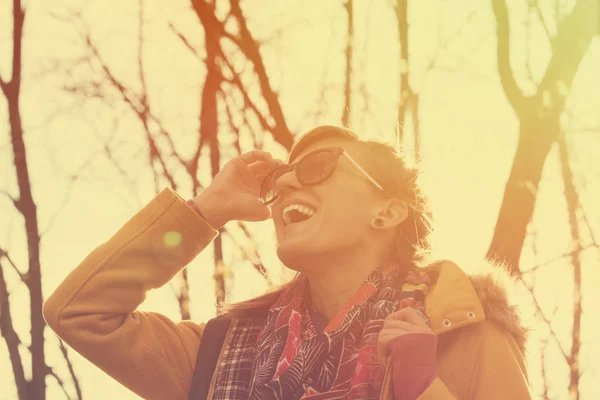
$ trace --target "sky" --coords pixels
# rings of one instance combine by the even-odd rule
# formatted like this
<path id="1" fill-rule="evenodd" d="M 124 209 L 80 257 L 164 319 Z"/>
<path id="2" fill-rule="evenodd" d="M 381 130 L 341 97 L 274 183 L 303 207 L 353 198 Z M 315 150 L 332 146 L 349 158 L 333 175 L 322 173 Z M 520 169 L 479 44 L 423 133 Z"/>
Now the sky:
<path id="1" fill-rule="evenodd" d="M 113 94 L 108 100 L 75 97 L 64 88 L 96 79 L 101 72 L 97 63 L 74 65 L 85 53 L 80 33 L 85 20 L 104 60 L 129 87 L 139 90 L 135 63 L 138 3 L 110 0 L 99 2 L 30 0 L 25 28 L 24 69 L 22 107 L 31 177 L 42 233 L 43 294 L 47 297 L 73 268 L 155 195 L 155 187 L 147 164 L 143 133 L 138 121 Z M 489 245 L 517 140 L 518 122 L 503 93 L 496 73 L 494 20 L 489 2 L 470 0 L 425 0 L 410 5 L 412 87 L 420 93 L 423 169 L 422 181 L 431 199 L 436 222 L 435 250 L 441 255 L 459 260 L 466 270 L 481 261 Z M 273 3 L 261 0 L 245 1 L 250 30 L 264 43 L 261 50 L 273 87 L 277 90 L 289 127 L 298 134 L 320 124 L 339 124 L 343 105 L 345 15 L 339 1 L 304 0 Z M 193 152 L 205 68 L 170 31 L 169 22 L 186 35 L 202 57 L 203 32 L 187 1 L 180 0 L 160 4 L 146 2 L 144 31 L 147 45 L 144 54 L 151 107 L 172 132 L 178 150 Z M 356 0 L 352 127 L 365 137 L 394 142 L 400 68 L 395 17 L 389 1 Z M 600 224 L 600 194 L 598 153 L 599 95 L 600 42 L 596 38 L 574 82 L 564 123 L 568 128 L 575 174 L 584 210 L 597 234 Z M 536 234 L 537 256 L 527 246 L 522 261 L 523 270 L 568 252 L 571 247 L 556 149 L 547 162 L 532 226 Z M 585 399 L 599 398 L 596 382 L 600 375 L 591 361 L 599 355 L 600 330 L 591 314 L 600 297 L 592 284 L 599 278 L 599 255 L 594 249 L 583 252 L 583 288 L 584 308 L 581 389 Z M 536 294 L 548 315 L 556 310 L 554 329 L 568 348 L 572 271 L 562 259 L 535 274 Z M 215 315 L 214 292 L 212 285 L 212 254 L 210 246 L 187 267 L 192 289 L 192 319 L 202 322 Z M 72 356 L 86 399 L 138 398 L 72 351 Z M 234 271 L 230 300 L 239 300 L 261 293 L 267 286 L 225 237 L 225 261 Z M 5 198 L 0 197 L 0 246 L 8 249 L 18 265 L 25 265 L 27 256 L 22 221 Z M 519 1 L 508 1 L 513 21 L 513 68 L 523 89 L 532 90 L 526 78 L 524 15 Z M 257 249 L 276 282 L 291 276 L 276 259 L 272 228 L 268 221 L 248 225 L 255 237 Z M 7 271 L 14 320 L 22 339 L 27 340 L 27 290 Z M 17 193 L 8 131 L 3 127 L 0 131 L 0 188 Z M 554 398 L 566 398 L 566 370 L 551 340 L 548 349 L 550 390 Z M 150 292 L 142 308 L 178 318 L 177 304 L 170 286 Z M 6 0 L 0 2 L 0 71 L 4 78 L 9 71 L 10 3 Z M 530 38 L 530 68 L 535 79 L 541 78 L 550 50 L 540 28 Z M 0 400 L 16 398 L 5 344 L 0 345 Z M 48 362 L 66 378 L 66 368 L 57 349 L 57 338 L 47 329 Z M 532 346 L 527 356 L 533 388 L 540 391 L 539 351 Z M 264 148 L 283 158 L 286 153 L 265 134 Z M 107 142 L 117 163 L 126 171 L 124 178 L 102 152 Z M 58 386 L 49 378 L 48 399 L 65 398 Z M 535 329 L 532 341 L 547 334 L 536 319 L 527 320 Z M 205 156 L 199 179 L 208 184 L 210 172 Z M 6 106 L 0 107 L 0 126 L 6 127 Z M 191 196 L 189 184 L 183 183 L 179 192 L 185 197 Z M 73 19 L 69 11 L 83 9 L 80 20 Z M 253 146 L 248 141 L 241 143 L 247 151 Z M 80 175 L 74 183 L 68 177 Z"/>

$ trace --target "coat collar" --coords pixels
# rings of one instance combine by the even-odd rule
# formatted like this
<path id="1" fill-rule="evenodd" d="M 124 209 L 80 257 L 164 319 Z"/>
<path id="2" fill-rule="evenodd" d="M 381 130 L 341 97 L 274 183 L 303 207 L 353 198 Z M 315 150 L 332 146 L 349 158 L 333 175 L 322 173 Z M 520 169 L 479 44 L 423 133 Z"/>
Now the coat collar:
<path id="1" fill-rule="evenodd" d="M 514 279 L 510 278 L 501 266 L 483 262 L 475 268 L 478 272 L 472 275 L 467 275 L 455 262 L 448 260 L 440 260 L 426 267 L 436 269 L 439 275 L 437 281 L 431 288 L 426 298 L 426 312 L 430 320 L 432 330 L 438 336 L 472 324 L 486 320 L 494 321 L 501 329 L 510 333 L 515 339 L 520 348 L 524 351 L 527 337 L 527 330 L 521 323 L 520 310 L 509 299 L 508 293 L 511 286 L 515 285 Z"/>

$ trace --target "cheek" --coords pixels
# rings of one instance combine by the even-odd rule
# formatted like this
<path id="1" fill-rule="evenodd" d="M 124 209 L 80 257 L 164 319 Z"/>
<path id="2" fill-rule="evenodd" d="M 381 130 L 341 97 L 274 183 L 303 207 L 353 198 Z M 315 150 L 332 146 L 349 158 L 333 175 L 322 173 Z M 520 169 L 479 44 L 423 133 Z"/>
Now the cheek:
<path id="1" fill-rule="evenodd" d="M 327 218 L 331 218 L 336 221 L 341 225 L 348 227 L 357 227 L 364 228 L 364 224 L 368 224 L 370 217 L 369 209 L 370 210 L 369 202 L 355 191 L 345 190 L 341 190 L 335 194 L 329 197 L 322 203 Z"/>

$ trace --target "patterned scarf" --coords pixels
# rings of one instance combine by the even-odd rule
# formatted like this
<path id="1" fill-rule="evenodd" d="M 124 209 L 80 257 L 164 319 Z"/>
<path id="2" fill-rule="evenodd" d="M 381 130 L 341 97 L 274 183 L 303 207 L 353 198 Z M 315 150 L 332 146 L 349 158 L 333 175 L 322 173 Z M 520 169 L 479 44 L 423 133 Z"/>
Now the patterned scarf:
<path id="1" fill-rule="evenodd" d="M 376 349 L 377 339 L 385 318 L 393 312 L 406 307 L 413 307 L 428 322 L 424 308 L 424 300 L 432 281 L 431 271 L 413 268 L 405 272 L 393 262 L 373 271 L 355 294 L 327 325 L 323 332 L 317 332 L 312 323 L 307 297 L 308 282 L 306 278 L 301 278 L 280 296 L 278 300 L 269 310 L 266 320 L 240 320 L 236 321 L 217 373 L 213 395 L 216 400 L 238 399 L 378 399 L 381 389 L 383 374 L 378 362 Z"/>

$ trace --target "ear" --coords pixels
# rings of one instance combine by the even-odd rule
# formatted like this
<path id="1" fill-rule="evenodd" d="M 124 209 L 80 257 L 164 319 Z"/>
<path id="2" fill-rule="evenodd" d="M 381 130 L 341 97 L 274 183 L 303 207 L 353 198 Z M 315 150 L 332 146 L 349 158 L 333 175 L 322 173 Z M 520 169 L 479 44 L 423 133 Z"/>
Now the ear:
<path id="1" fill-rule="evenodd" d="M 399 199 L 386 199 L 381 203 L 380 203 L 371 222 L 371 226 L 376 229 L 386 229 L 396 227 L 405 221 L 408 217 L 408 207 L 406 203 Z"/>

